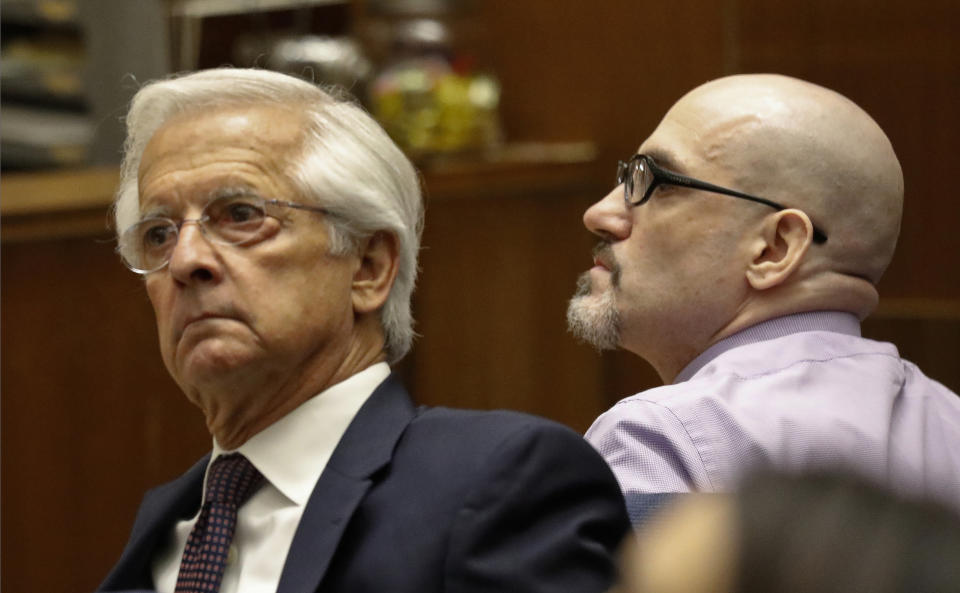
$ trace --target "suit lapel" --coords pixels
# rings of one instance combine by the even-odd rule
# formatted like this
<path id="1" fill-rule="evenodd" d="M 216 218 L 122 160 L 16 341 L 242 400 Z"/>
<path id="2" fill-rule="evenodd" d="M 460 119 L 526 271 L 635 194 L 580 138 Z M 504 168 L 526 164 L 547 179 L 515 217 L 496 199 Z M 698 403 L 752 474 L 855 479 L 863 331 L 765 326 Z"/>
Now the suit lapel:
<path id="1" fill-rule="evenodd" d="M 132 530 L 130 539 L 117 564 L 101 586 L 101 589 L 123 589 L 135 587 L 152 587 L 151 563 L 157 547 L 169 532 L 175 522 L 192 515 L 198 510 L 201 502 L 203 476 L 209 459 L 209 454 L 198 462 L 180 478 L 154 489 L 146 494 L 140 508 Z"/>
<path id="2" fill-rule="evenodd" d="M 276 593 L 312 593 L 317 590 L 328 568 L 351 517 L 372 484 L 372 475 L 390 462 L 396 442 L 415 415 L 415 410 L 408 394 L 395 374 L 391 374 L 374 392 L 358 412 L 339 443 L 311 495 L 293 539 Z"/>

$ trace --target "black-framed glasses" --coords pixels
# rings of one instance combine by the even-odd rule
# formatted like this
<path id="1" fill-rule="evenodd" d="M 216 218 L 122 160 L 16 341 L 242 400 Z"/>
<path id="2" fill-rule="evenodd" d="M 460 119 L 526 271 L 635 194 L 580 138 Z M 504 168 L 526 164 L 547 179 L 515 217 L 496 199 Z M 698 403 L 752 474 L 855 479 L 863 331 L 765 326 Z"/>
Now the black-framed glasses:
<path id="1" fill-rule="evenodd" d="M 209 202 L 203 209 L 199 218 L 178 221 L 165 217 L 151 217 L 143 219 L 126 229 L 120 237 L 119 252 L 126 266 L 136 274 L 147 274 L 160 270 L 169 263 L 178 240 L 180 228 L 188 222 L 195 222 L 204 236 L 215 243 L 231 245 L 251 244 L 263 239 L 276 227 L 267 223 L 270 219 L 279 220 L 279 208 L 285 207 L 330 214 L 325 208 L 272 199 L 266 199 L 253 195 L 230 195 L 219 197 Z"/>
<path id="2" fill-rule="evenodd" d="M 639 206 L 648 201 L 657 187 L 665 184 L 696 189 L 735 197 L 766 205 L 777 210 L 784 210 L 788 207 L 773 201 L 695 179 L 659 167 L 651 156 L 636 153 L 628 162 L 618 161 L 617 184 L 623 184 L 625 201 L 631 206 Z M 826 243 L 827 235 L 813 224 L 813 241 L 819 244 Z"/>

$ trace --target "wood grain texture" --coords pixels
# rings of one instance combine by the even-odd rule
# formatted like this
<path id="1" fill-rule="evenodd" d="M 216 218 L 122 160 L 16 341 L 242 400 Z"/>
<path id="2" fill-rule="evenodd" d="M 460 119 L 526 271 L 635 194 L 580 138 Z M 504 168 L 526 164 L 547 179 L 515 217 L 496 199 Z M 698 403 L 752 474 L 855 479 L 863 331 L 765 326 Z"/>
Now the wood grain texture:
<path id="1" fill-rule="evenodd" d="M 600 397 L 600 358 L 565 332 L 565 310 L 579 274 L 591 266 L 592 239 L 585 233 L 571 232 L 569 221 L 575 220 L 591 197 L 582 193 L 556 192 L 509 198 L 492 196 L 434 204 L 423 240 L 422 279 L 414 300 L 421 336 L 414 349 L 414 391 L 423 403 L 479 408 L 514 408 L 550 417 L 582 430 L 606 405 Z"/>
<path id="2" fill-rule="evenodd" d="M 107 241 L 91 238 L 3 245 L 0 268 L 2 287 L 2 356 L 0 360 L 2 481 L 3 589 L 10 591 L 92 591 L 120 553 L 144 490 L 173 477 L 210 446 L 200 413 L 188 404 L 166 372 L 160 360 L 151 310 L 141 283 L 120 264 Z"/>

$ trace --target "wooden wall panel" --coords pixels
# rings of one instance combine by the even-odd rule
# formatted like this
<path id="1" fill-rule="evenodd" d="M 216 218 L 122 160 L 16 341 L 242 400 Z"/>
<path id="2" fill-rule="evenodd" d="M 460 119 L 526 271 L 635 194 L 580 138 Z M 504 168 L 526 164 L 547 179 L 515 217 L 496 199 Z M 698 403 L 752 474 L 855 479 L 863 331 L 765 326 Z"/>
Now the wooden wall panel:
<path id="1" fill-rule="evenodd" d="M 487 41 L 483 57 L 493 66 L 503 84 L 503 118 L 508 139 L 592 140 L 599 146 L 602 157 L 612 162 L 629 155 L 652 130 L 675 99 L 697 84 L 722 74 L 724 66 L 725 23 L 728 18 L 727 3 L 678 0 L 667 6 L 645 0 L 605 0 L 601 2 L 559 2 L 548 0 L 480 0 L 478 20 L 479 36 Z"/>
<path id="2" fill-rule="evenodd" d="M 431 206 L 423 242 L 422 279 L 414 300 L 421 334 L 413 353 L 415 370 L 412 382 L 417 398 L 423 403 L 487 409 L 500 408 L 517 409 L 553 418 L 582 431 L 607 405 L 600 397 L 600 357 L 565 331 L 566 303 L 573 293 L 576 277 L 591 266 L 592 239 L 585 233 L 571 232 L 570 220 L 576 220 L 591 197 L 580 193 L 559 192 L 555 194 L 453 200 Z"/>
<path id="3" fill-rule="evenodd" d="M 2 403 L 0 437 L 2 456 L 2 588 L 7 591 L 65 592 L 93 590 L 119 556 L 130 529 L 138 503 L 146 489 L 174 477 L 209 448 L 209 439 L 198 411 L 188 404 L 160 363 L 151 310 L 141 283 L 121 265 L 107 239 L 82 239 L 2 245 Z"/>

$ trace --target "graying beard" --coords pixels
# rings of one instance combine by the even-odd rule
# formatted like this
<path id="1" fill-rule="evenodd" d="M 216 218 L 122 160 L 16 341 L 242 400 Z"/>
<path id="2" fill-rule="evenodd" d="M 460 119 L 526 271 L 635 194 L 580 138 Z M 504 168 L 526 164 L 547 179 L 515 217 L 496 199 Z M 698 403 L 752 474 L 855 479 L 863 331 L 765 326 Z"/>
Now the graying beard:
<path id="1" fill-rule="evenodd" d="M 598 297 L 590 297 L 591 283 L 588 272 L 581 275 L 578 279 L 574 297 L 570 300 L 567 311 L 567 322 L 568 330 L 577 338 L 591 345 L 599 351 L 616 349 L 619 345 L 620 327 L 620 318 L 615 306 L 613 289 L 608 290 Z"/>

